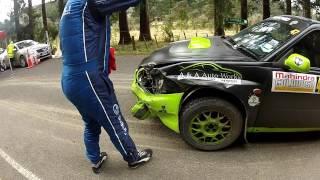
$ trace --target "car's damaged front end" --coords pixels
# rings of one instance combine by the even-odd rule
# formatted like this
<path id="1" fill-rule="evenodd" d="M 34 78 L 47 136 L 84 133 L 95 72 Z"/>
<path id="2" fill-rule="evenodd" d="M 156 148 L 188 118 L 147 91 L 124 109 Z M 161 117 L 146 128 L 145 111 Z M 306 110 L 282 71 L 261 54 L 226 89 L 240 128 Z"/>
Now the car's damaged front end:
<path id="1" fill-rule="evenodd" d="M 154 117 L 158 117 L 162 122 L 165 125 L 169 128 L 178 133 L 179 131 L 179 111 L 181 103 L 182 98 L 184 93 L 179 89 L 177 84 L 166 77 L 164 72 L 163 72 L 157 68 L 155 68 L 153 64 L 143 66 L 138 69 L 135 74 L 134 80 L 131 87 L 132 91 L 136 95 L 138 100 L 136 104 L 132 109 L 132 112 L 135 117 L 139 119 L 144 119 Z"/>
<path id="2" fill-rule="evenodd" d="M 221 37 L 214 37 L 212 38 L 195 38 L 189 41 L 185 41 L 174 43 L 166 47 L 155 52 L 148 57 L 144 59 L 135 73 L 135 77 L 132 86 L 132 90 L 138 99 L 137 104 L 132 108 L 132 112 L 135 117 L 139 119 L 146 119 L 152 117 L 157 117 L 169 128 L 179 133 L 179 112 L 183 102 L 191 90 L 201 87 L 222 87 L 241 84 L 241 74 L 236 71 L 222 67 L 214 62 L 222 58 L 226 61 L 231 61 L 235 59 L 239 61 L 249 58 L 229 47 Z"/>

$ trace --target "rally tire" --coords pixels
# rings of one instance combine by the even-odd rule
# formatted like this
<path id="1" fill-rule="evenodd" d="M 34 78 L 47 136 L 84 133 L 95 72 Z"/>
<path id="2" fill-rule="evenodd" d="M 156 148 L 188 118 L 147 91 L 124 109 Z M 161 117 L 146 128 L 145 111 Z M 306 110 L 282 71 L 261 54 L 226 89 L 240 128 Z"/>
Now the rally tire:
<path id="1" fill-rule="evenodd" d="M 239 137 L 242 131 L 243 125 L 243 120 L 242 115 L 238 109 L 232 104 L 227 101 L 217 98 L 207 97 L 193 100 L 184 106 L 181 112 L 180 125 L 180 132 L 183 139 L 186 143 L 197 149 L 207 151 L 213 151 L 223 149 L 233 144 Z"/>
<path id="2" fill-rule="evenodd" d="M 19 66 L 22 68 L 27 67 L 27 64 L 26 60 L 24 56 L 20 56 L 19 61 Z"/>

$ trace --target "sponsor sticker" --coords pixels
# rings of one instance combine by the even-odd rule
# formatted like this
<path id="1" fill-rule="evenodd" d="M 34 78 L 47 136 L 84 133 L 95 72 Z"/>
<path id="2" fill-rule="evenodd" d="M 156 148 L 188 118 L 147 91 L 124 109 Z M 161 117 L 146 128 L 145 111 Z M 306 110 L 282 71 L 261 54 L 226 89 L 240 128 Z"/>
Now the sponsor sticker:
<path id="1" fill-rule="evenodd" d="M 303 65 L 303 59 L 302 59 L 299 57 L 295 57 L 295 63 L 298 67 L 299 66 Z"/>
<path id="2" fill-rule="evenodd" d="M 251 107 L 254 107 L 259 105 L 260 103 L 260 98 L 259 97 L 255 95 L 251 95 L 249 98 L 248 103 Z"/>
<path id="3" fill-rule="evenodd" d="M 115 115 L 119 115 L 120 113 L 120 109 L 118 105 L 119 104 L 114 104 L 113 109 L 113 111 Z"/>
<path id="4" fill-rule="evenodd" d="M 296 21 L 291 21 L 289 25 L 292 25 L 290 26 L 298 24 L 299 22 L 295 20 Z"/>
<path id="5" fill-rule="evenodd" d="M 231 85 L 240 85 L 242 82 L 242 74 L 234 70 L 222 67 L 221 66 L 214 63 L 195 63 L 197 64 L 193 64 L 186 66 L 182 66 L 180 70 L 180 73 L 177 78 L 179 80 L 185 80 L 183 79 L 191 80 L 195 80 L 212 81 L 224 84 Z"/>
<path id="6" fill-rule="evenodd" d="M 272 18 L 275 18 L 273 19 L 281 20 L 287 22 L 291 20 L 292 19 L 288 17 L 276 16 Z"/>
<path id="7" fill-rule="evenodd" d="M 290 34 L 294 36 L 295 35 L 299 34 L 300 32 L 300 30 L 296 29 L 293 30 L 292 31 L 291 29 Z"/>
<path id="8" fill-rule="evenodd" d="M 225 73 L 212 73 L 214 74 L 208 73 L 184 73 L 182 71 L 178 77 L 178 80 L 188 79 L 189 80 L 198 80 L 213 81 L 225 84 L 241 85 L 241 79 L 240 77 L 236 75 L 232 75 Z"/>
<path id="9" fill-rule="evenodd" d="M 126 136 L 127 134 L 127 129 L 123 121 L 122 120 L 121 116 L 118 116 L 118 119 L 120 123 L 120 125 L 122 128 L 125 134 Z"/>
<path id="10" fill-rule="evenodd" d="M 318 94 L 320 94 L 320 76 L 318 76 L 317 79 L 317 84 L 316 91 L 314 91 Z"/>
<path id="11" fill-rule="evenodd" d="M 320 85 L 319 78 L 320 76 L 307 74 L 299 73 L 284 72 L 278 71 L 274 71 L 273 73 L 272 92 L 279 92 L 300 93 L 319 94 L 319 89 Z"/>

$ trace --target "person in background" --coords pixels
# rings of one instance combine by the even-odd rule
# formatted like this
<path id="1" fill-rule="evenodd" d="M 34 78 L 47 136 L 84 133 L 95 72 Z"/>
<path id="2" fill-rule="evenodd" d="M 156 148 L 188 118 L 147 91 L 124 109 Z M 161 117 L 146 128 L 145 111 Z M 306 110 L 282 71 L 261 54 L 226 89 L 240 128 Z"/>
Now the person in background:
<path id="1" fill-rule="evenodd" d="M 7 54 L 10 61 L 11 63 L 14 59 L 14 46 L 13 41 L 10 41 L 9 45 L 7 47 Z"/>
<path id="2" fill-rule="evenodd" d="M 60 23 L 60 40 L 63 58 L 62 89 L 67 99 L 75 105 L 81 115 L 85 125 L 84 134 L 84 141 L 86 148 L 86 153 L 88 158 L 92 164 L 92 169 L 95 173 L 99 173 L 102 165 L 107 158 L 106 152 L 100 152 L 99 139 L 101 132 L 101 127 L 104 128 L 110 137 L 112 142 L 128 164 L 129 168 L 136 168 L 142 164 L 148 162 L 152 156 L 152 149 L 138 150 L 130 136 L 128 126 L 122 114 L 114 91 L 113 84 L 109 78 L 109 68 L 110 64 L 109 59 L 110 40 L 111 30 L 109 17 L 113 13 L 125 10 L 131 6 L 135 6 L 139 4 L 139 0 L 68 0 L 63 13 Z"/>

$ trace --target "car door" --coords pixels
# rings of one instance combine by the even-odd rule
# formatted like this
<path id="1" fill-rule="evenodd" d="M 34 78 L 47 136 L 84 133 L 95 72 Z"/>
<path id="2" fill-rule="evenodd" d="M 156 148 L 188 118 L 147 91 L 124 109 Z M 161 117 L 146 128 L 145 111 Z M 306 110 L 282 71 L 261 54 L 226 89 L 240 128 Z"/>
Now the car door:
<path id="1" fill-rule="evenodd" d="M 19 60 L 19 56 L 18 51 L 19 53 L 19 47 L 16 45 L 14 45 L 14 57 L 15 61 L 18 61 Z"/>
<path id="2" fill-rule="evenodd" d="M 256 122 L 254 126 L 264 128 L 278 128 L 278 131 L 290 131 L 311 130 L 315 128 L 320 128 L 320 83 L 319 79 L 320 75 L 320 48 L 318 48 L 320 44 L 320 30 L 316 30 L 309 33 L 287 51 L 284 56 L 276 60 L 273 67 L 271 67 L 266 75 L 267 83 L 267 88 L 264 93 Z M 301 54 L 309 59 L 311 63 L 311 70 L 307 73 L 297 73 L 278 67 L 279 63 L 284 63 L 284 61 L 289 55 L 294 53 Z"/>

